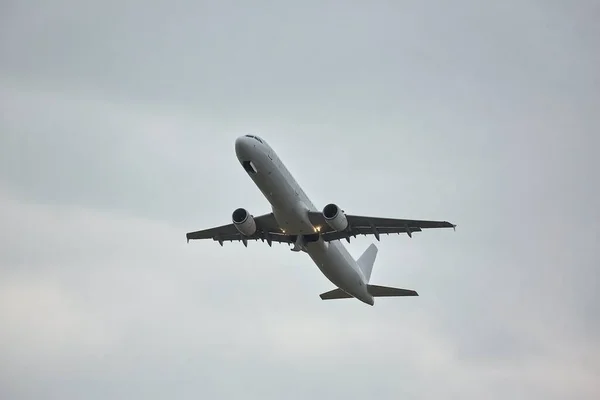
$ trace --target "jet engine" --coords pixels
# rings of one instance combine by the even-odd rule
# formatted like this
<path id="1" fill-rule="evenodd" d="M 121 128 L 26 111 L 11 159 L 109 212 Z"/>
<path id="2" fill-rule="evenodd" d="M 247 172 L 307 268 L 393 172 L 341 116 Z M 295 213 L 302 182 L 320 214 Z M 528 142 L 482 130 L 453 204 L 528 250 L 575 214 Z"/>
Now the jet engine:
<path id="1" fill-rule="evenodd" d="M 339 208 L 336 204 L 331 203 L 325 206 L 322 213 L 327 223 L 330 227 L 336 231 L 344 231 L 348 226 L 348 222 L 344 211 Z"/>
<path id="2" fill-rule="evenodd" d="M 233 212 L 232 217 L 233 224 L 240 233 L 245 236 L 250 236 L 254 234 L 257 229 L 255 221 L 252 215 L 249 214 L 248 211 L 243 208 L 238 208 Z"/>

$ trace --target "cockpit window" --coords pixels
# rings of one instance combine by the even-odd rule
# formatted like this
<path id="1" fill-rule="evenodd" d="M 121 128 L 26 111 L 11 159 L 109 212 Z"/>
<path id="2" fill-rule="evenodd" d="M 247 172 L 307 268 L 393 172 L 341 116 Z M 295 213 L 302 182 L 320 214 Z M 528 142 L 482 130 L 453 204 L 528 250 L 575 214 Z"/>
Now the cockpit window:
<path id="1" fill-rule="evenodd" d="M 244 135 L 247 137 L 252 138 L 258 141 L 262 144 L 263 142 L 259 137 L 252 135 Z"/>

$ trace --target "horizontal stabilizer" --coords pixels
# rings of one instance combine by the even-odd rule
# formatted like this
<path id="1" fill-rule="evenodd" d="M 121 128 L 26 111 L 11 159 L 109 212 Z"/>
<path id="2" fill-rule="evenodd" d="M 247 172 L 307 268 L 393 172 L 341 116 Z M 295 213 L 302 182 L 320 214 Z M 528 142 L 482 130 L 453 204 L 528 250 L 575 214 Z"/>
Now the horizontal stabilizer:
<path id="1" fill-rule="evenodd" d="M 418 296 L 417 292 L 413 290 L 390 287 L 380 286 L 367 284 L 367 288 L 368 292 L 374 297 L 386 297 L 409 296 Z"/>
<path id="2" fill-rule="evenodd" d="M 331 290 L 331 291 L 320 294 L 321 299 L 324 300 L 338 299 L 351 298 L 353 297 L 342 290 L 338 288 L 338 289 Z"/>
<path id="3" fill-rule="evenodd" d="M 390 287 L 381 286 L 368 284 L 367 287 L 369 293 L 374 297 L 389 297 L 412 296 L 419 296 L 417 292 L 413 290 Z M 324 300 L 343 299 L 352 298 L 354 297 L 345 292 L 341 289 L 338 288 L 333 290 L 320 294 L 320 298 Z"/>

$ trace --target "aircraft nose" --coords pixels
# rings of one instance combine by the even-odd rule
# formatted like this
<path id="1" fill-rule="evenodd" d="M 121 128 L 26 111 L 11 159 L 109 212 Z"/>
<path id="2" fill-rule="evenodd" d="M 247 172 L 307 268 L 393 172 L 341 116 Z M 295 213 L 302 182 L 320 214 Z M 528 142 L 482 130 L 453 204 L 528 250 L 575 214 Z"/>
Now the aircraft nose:
<path id="1" fill-rule="evenodd" d="M 246 154 L 247 156 L 249 146 L 250 146 L 248 142 L 249 140 L 250 139 L 244 136 L 241 136 L 236 139 L 235 144 L 235 151 L 238 158 L 239 159 L 245 158 Z"/>

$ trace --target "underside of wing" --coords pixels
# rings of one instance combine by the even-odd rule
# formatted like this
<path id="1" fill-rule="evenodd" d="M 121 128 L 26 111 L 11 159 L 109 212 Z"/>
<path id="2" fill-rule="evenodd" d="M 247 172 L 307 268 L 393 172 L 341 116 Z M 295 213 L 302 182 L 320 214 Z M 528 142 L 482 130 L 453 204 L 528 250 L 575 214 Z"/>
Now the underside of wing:
<path id="1" fill-rule="evenodd" d="M 187 233 L 186 236 L 187 240 L 210 239 L 214 239 L 220 236 L 234 235 L 239 232 L 233 224 L 229 224 L 216 227 Z"/>
<path id="2" fill-rule="evenodd" d="M 383 228 L 384 227 L 398 227 L 420 229 L 445 228 L 453 228 L 456 226 L 450 222 L 444 221 L 418 220 L 410 219 L 398 219 L 362 216 L 348 215 L 347 218 L 349 222 L 352 226 L 374 226 Z"/>
<path id="3" fill-rule="evenodd" d="M 186 234 L 187 241 L 201 239 L 211 239 L 217 241 L 222 245 L 224 241 L 240 241 L 247 245 L 248 240 L 258 240 L 267 241 L 270 246 L 272 242 L 287 243 L 293 243 L 295 237 L 283 234 L 273 214 L 269 213 L 256 217 L 251 217 L 254 223 L 255 231 L 247 235 L 241 233 L 233 223 L 203 230 L 192 232 Z"/>
<path id="4" fill-rule="evenodd" d="M 447 221 L 413 220 L 415 219 L 400 219 L 373 217 L 352 215 L 344 215 L 347 221 L 347 225 L 346 229 L 340 230 L 331 229 L 322 212 L 310 212 L 309 217 L 313 225 L 321 227 L 320 232 L 324 240 L 328 241 L 344 239 L 349 240 L 350 237 L 355 237 L 358 235 L 374 235 L 378 240 L 380 234 L 396 234 L 405 233 L 411 237 L 413 232 L 420 232 L 424 229 L 443 228 L 454 228 L 457 226 Z"/>

